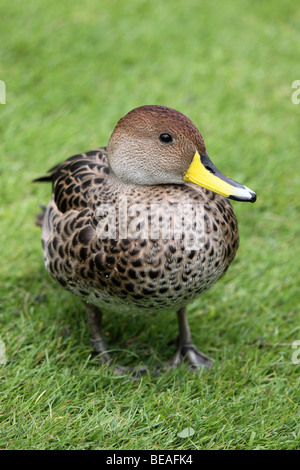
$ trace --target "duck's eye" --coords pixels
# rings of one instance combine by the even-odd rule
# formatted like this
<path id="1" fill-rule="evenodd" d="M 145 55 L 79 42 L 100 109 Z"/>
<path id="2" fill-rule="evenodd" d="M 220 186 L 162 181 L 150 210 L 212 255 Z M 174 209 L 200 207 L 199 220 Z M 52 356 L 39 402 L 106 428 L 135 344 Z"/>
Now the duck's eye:
<path id="1" fill-rule="evenodd" d="M 173 142 L 173 139 L 171 135 L 166 133 L 164 133 L 159 136 L 160 141 L 164 143 L 168 143 Z"/>

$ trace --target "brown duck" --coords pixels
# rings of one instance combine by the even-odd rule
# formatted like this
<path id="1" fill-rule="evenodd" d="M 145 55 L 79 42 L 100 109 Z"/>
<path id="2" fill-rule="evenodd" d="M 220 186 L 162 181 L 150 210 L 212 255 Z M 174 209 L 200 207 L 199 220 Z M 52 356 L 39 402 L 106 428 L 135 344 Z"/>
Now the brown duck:
<path id="1" fill-rule="evenodd" d="M 211 365 L 213 360 L 201 352 L 193 345 L 186 315 L 186 305 L 205 292 L 223 276 L 234 258 L 238 247 L 238 229 L 236 217 L 228 199 L 255 202 L 256 194 L 248 188 L 224 176 L 209 159 L 202 135 L 190 119 L 179 112 L 167 107 L 146 105 L 132 110 L 118 122 L 106 147 L 73 156 L 50 170 L 49 175 L 35 180 L 52 182 L 53 196 L 42 218 L 42 243 L 47 271 L 63 286 L 85 302 L 94 350 L 103 362 L 114 364 L 107 352 L 101 331 L 102 310 L 112 314 L 120 312 L 137 313 L 176 310 L 179 324 L 178 349 L 173 359 L 168 363 L 169 367 L 178 366 L 184 358 L 192 368 Z M 123 373 L 124 367 L 114 366 L 117 373 Z M 147 368 L 139 367 L 140 372 Z"/>

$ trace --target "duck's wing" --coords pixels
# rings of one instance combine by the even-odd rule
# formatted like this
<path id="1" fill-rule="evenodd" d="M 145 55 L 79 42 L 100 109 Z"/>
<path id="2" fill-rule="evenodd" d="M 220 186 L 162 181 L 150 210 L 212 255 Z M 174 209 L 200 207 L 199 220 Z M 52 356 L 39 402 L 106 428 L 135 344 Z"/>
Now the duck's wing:
<path id="1" fill-rule="evenodd" d="M 62 213 L 72 210 L 82 210 L 88 206 L 88 191 L 93 187 L 102 184 L 109 174 L 109 168 L 107 163 L 106 148 L 101 148 L 73 156 L 49 170 L 48 175 L 35 179 L 34 182 L 52 182 L 54 202 L 58 210 Z"/>

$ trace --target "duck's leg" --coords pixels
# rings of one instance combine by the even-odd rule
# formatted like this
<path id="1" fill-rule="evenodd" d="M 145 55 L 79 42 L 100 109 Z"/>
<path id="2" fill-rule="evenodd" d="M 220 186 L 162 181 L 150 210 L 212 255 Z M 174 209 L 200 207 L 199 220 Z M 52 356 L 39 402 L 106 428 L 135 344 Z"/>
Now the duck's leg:
<path id="1" fill-rule="evenodd" d="M 135 379 L 145 374 L 148 369 L 148 366 L 127 367 L 116 365 L 107 351 L 107 348 L 102 333 L 102 312 L 98 308 L 93 305 L 85 303 L 88 322 L 90 328 L 91 334 L 91 343 L 93 347 L 93 352 L 99 356 L 99 364 L 107 364 L 113 368 L 113 373 L 119 375 L 129 375 L 130 379 Z M 156 371 L 151 370 L 152 374 Z"/>
<path id="2" fill-rule="evenodd" d="M 190 330 L 187 319 L 186 308 L 184 307 L 177 311 L 178 320 L 179 334 L 177 340 L 178 348 L 174 357 L 169 363 L 171 368 L 175 367 L 179 365 L 184 361 L 188 363 L 191 369 L 195 369 L 204 366 L 209 368 L 213 365 L 214 360 L 197 349 L 195 345 L 192 343 Z"/>
<path id="3" fill-rule="evenodd" d="M 111 359 L 107 351 L 106 345 L 102 333 L 102 312 L 97 308 L 93 305 L 85 303 L 88 322 L 90 328 L 91 336 L 90 340 L 93 347 L 93 353 L 99 355 L 99 361 L 102 363 L 111 363 Z"/>

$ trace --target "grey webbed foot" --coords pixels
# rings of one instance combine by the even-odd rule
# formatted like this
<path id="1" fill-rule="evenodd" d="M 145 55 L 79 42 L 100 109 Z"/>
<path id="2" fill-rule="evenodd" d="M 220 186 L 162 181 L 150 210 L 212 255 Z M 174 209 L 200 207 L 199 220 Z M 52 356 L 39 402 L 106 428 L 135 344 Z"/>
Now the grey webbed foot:
<path id="1" fill-rule="evenodd" d="M 178 367 L 183 363 L 187 363 L 190 370 L 194 370 L 203 367 L 210 368 L 214 362 L 214 360 L 197 349 L 195 345 L 191 343 L 184 344 L 180 344 L 173 358 L 169 362 L 168 364 L 170 368 Z"/>
<path id="2" fill-rule="evenodd" d="M 188 324 L 186 312 L 186 308 L 184 307 L 177 312 L 178 320 L 179 334 L 175 341 L 173 341 L 169 344 L 175 343 L 177 346 L 177 350 L 173 358 L 167 363 L 170 368 L 174 368 L 179 366 L 183 363 L 187 363 L 190 370 L 196 370 L 202 367 L 210 368 L 213 364 L 214 360 L 197 349 L 195 345 L 192 342 L 190 329 Z"/>
<path id="3" fill-rule="evenodd" d="M 112 368 L 114 375 L 124 375 L 133 380 L 140 378 L 147 373 L 149 373 L 154 376 L 158 375 L 159 367 L 149 367 L 144 365 L 133 367 L 127 367 L 116 364 L 109 354 L 106 345 L 102 332 L 102 312 L 94 306 L 86 303 L 86 311 L 91 333 L 91 342 L 93 349 L 93 355 L 97 356 L 99 362 L 102 366 L 105 364 Z"/>

